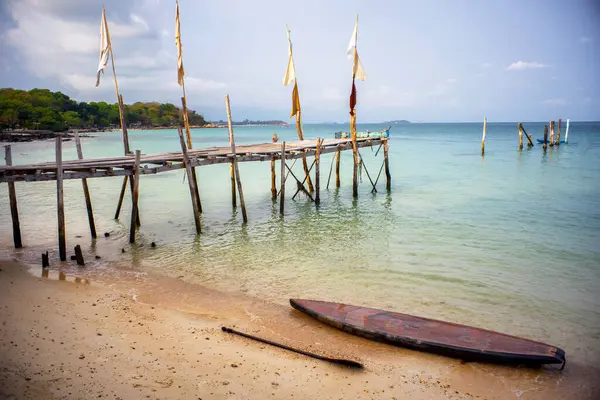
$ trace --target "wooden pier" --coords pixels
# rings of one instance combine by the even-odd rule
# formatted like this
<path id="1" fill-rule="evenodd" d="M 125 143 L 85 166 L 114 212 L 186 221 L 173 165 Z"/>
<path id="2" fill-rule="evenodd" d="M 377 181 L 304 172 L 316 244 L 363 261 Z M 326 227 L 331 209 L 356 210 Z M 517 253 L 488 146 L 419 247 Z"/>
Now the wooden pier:
<path id="1" fill-rule="evenodd" d="M 130 238 L 131 243 L 135 243 L 135 232 L 140 227 L 138 206 L 139 186 L 139 178 L 144 175 L 149 175 L 181 169 L 186 170 L 189 183 L 197 234 L 201 232 L 199 215 L 202 211 L 196 199 L 197 184 L 193 168 L 216 164 L 229 164 L 233 166 L 232 183 L 232 206 L 236 207 L 236 186 L 244 217 L 244 223 L 247 223 L 241 180 L 237 163 L 270 161 L 273 182 L 275 173 L 274 162 L 278 159 L 281 163 L 280 190 L 278 195 L 275 187 L 271 187 L 273 201 L 279 195 L 281 215 L 284 211 L 285 183 L 288 177 L 297 181 L 292 187 L 297 190 L 293 198 L 301 191 L 318 206 L 320 200 L 319 167 L 320 156 L 335 152 L 337 164 L 335 181 L 339 181 L 339 156 L 341 151 L 349 150 L 356 152 L 358 148 L 372 147 L 383 148 L 384 158 L 382 165 L 386 173 L 386 188 L 390 190 L 391 180 L 387 159 L 388 139 L 384 137 L 362 138 L 355 138 L 355 148 L 351 138 L 335 139 L 299 140 L 279 143 L 275 142 L 235 146 L 232 129 L 230 129 L 230 146 L 190 149 L 184 139 L 182 129 L 178 129 L 182 151 L 157 154 L 143 154 L 138 150 L 129 155 L 100 158 L 84 158 L 78 135 L 77 140 L 78 160 L 62 160 L 62 137 L 56 137 L 56 161 L 43 163 L 23 165 L 13 165 L 10 146 L 6 146 L 6 166 L 0 166 L 0 183 L 8 182 L 15 247 L 22 247 L 17 205 L 17 197 L 14 187 L 15 182 L 57 181 L 57 207 L 59 223 L 59 251 L 61 260 L 66 260 L 63 181 L 71 179 L 82 179 L 92 238 L 97 237 L 87 179 L 120 176 L 127 177 L 132 183 L 132 216 Z M 314 190 L 306 186 L 308 175 L 294 174 L 290 160 L 306 159 L 314 156 L 315 174 L 313 178 Z M 369 176 L 369 180 L 373 188 L 372 192 L 376 192 L 377 179 L 374 183 Z M 118 205 L 119 209 L 126 186 L 125 180 Z M 360 164 L 366 169 L 361 157 Z"/>

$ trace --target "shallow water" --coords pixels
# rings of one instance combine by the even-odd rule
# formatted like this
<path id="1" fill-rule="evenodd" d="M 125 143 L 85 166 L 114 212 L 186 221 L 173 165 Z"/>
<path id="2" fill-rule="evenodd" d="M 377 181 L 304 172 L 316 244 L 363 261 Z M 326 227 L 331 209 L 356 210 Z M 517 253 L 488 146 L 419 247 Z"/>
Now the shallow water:
<path id="1" fill-rule="evenodd" d="M 278 206 L 270 201 L 270 163 L 241 163 L 240 170 L 250 223 L 243 227 L 239 210 L 232 213 L 228 165 L 200 167 L 197 172 L 204 211 L 202 218 L 203 233 L 196 238 L 188 187 L 182 170 L 140 179 L 140 212 L 142 224 L 135 247 L 128 244 L 130 202 L 125 202 L 120 221 L 112 220 L 122 180 L 118 178 L 89 179 L 99 239 L 90 241 L 80 181 L 65 181 L 65 192 L 68 250 L 78 243 L 86 250 L 103 256 L 91 266 L 105 275 L 120 271 L 156 272 L 227 291 L 241 291 L 269 302 L 284 304 L 291 297 L 318 298 L 389 309 L 483 327 L 548 342 L 564 348 L 571 362 L 587 365 L 597 364 L 600 354 L 600 123 L 572 123 L 568 144 L 542 152 L 541 145 L 519 151 L 516 124 L 488 124 L 485 158 L 480 156 L 481 124 L 410 124 L 393 126 L 390 152 L 392 191 L 387 193 L 383 173 L 374 195 L 364 171 L 358 200 L 352 200 L 352 153 L 343 152 L 340 189 L 325 189 L 332 155 L 322 157 L 320 208 L 302 195 L 293 200 L 288 186 L 284 219 L 279 216 Z M 16 183 L 25 250 L 13 251 L 7 185 L 0 185 L 0 251 L 37 263 L 41 249 L 57 250 L 55 182 Z M 176 131 L 156 131 L 130 131 L 131 147 L 149 153 L 179 150 Z M 49 161 L 54 158 L 54 141 L 12 145 L 14 164 Z M 95 157 L 123 154 L 119 132 L 83 139 L 84 156 Z M 295 139 L 294 128 L 240 127 L 235 130 L 237 144 L 270 141 L 273 131 L 286 140 Z M 227 144 L 227 132 L 223 129 L 193 130 L 195 147 Z M 348 130 L 346 125 L 305 125 L 305 137 L 332 137 L 336 130 Z M 361 150 L 372 179 L 376 177 L 383 158 L 369 149 Z M 541 139 L 542 123 L 525 123 L 526 130 Z M 72 141 L 64 144 L 64 159 L 77 158 Z M 371 124 L 358 129 L 382 129 L 381 125 Z M 300 162 L 293 168 L 301 174 Z M 150 249 L 152 240 L 159 246 Z"/>

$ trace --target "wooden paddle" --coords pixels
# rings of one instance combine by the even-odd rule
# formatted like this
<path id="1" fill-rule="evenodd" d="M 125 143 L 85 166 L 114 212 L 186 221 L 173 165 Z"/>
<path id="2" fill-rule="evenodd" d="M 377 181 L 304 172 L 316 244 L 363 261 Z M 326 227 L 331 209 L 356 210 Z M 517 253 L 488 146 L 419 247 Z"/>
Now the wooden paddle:
<path id="1" fill-rule="evenodd" d="M 287 350 L 291 351 L 314 358 L 338 364 L 360 369 L 365 367 L 361 364 L 352 360 L 340 359 L 332 358 L 312 353 L 297 349 L 281 344 L 270 341 L 266 339 L 261 338 L 251 335 L 243 333 L 227 327 L 221 327 L 224 332 L 235 334 L 264 343 Z"/>

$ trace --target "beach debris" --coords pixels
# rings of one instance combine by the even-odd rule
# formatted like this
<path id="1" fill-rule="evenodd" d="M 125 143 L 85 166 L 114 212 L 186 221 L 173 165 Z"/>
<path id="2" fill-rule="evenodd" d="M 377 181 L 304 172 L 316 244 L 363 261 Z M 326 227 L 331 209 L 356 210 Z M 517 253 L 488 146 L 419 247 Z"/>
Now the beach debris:
<path id="1" fill-rule="evenodd" d="M 80 245 L 76 245 L 74 249 L 75 253 L 76 260 L 78 265 L 83 266 L 85 265 L 84 259 L 82 253 L 82 251 Z"/>
<path id="2" fill-rule="evenodd" d="M 278 343 L 251 335 L 228 328 L 223 326 L 221 329 L 225 332 L 234 334 L 254 340 L 277 347 L 304 355 L 314 358 L 338 364 L 356 368 L 363 369 L 364 367 L 363 365 L 355 361 L 343 359 L 332 358 L 312 353 L 297 349 Z"/>
<path id="3" fill-rule="evenodd" d="M 49 260 L 48 251 L 44 252 L 46 253 L 42 253 L 42 268 L 48 268 L 49 266 Z"/>
<path id="4" fill-rule="evenodd" d="M 95 258 L 96 260 L 101 259 L 101 256 L 97 255 L 95 255 Z"/>
<path id="5" fill-rule="evenodd" d="M 154 248 L 156 247 L 156 243 L 154 242 L 155 241 L 151 242 L 151 247 Z"/>
<path id="6" fill-rule="evenodd" d="M 105 232 L 104 235 L 104 237 L 109 237 L 110 235 L 110 233 L 109 232 Z"/>
<path id="7" fill-rule="evenodd" d="M 122 253 L 125 253 L 126 252 L 124 248 L 121 249 Z"/>

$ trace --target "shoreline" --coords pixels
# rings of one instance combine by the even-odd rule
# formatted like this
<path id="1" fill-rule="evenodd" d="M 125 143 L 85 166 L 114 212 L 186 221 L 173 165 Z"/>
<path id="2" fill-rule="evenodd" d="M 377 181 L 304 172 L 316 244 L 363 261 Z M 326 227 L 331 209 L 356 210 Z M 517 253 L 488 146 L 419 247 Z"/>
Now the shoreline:
<path id="1" fill-rule="evenodd" d="M 0 379 L 0 394 L 21 398 L 60 397 L 165 398 L 341 398 L 437 398 L 460 399 L 483 398 L 503 399 L 568 398 L 592 398 L 598 387 L 593 387 L 593 372 L 572 363 L 561 373 L 552 368 L 532 369 L 474 363 L 463 364 L 458 360 L 400 348 L 359 338 L 326 326 L 288 307 L 264 302 L 241 293 L 222 292 L 167 277 L 125 270 L 116 277 L 86 267 L 84 275 L 69 270 L 62 281 L 58 270 L 52 268 L 44 279 L 40 268 L 0 259 L 0 316 L 2 320 L 0 356 L 8 362 Z M 365 370 L 357 371 L 333 365 L 221 332 L 221 325 L 227 326 L 297 348 L 330 356 L 357 360 L 365 365 Z"/>

